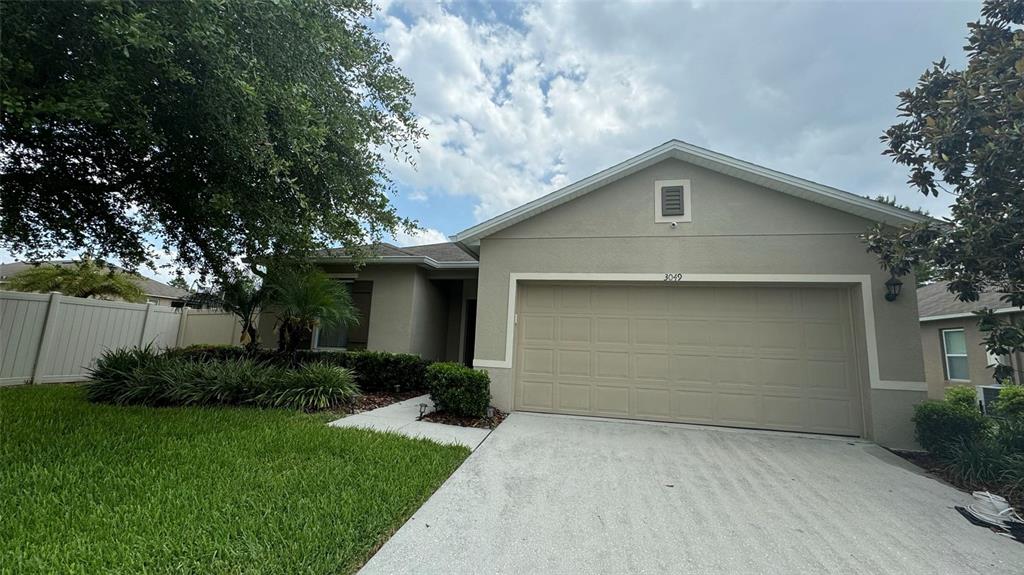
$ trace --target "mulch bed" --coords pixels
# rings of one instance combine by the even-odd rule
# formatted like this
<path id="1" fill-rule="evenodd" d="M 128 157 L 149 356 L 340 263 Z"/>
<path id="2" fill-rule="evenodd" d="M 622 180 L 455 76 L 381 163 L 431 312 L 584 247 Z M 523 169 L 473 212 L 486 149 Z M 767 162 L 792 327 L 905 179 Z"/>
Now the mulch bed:
<path id="1" fill-rule="evenodd" d="M 360 396 L 349 406 L 344 409 L 345 413 L 354 414 L 372 410 L 423 395 L 423 391 L 405 391 L 403 392 L 377 392 L 367 393 Z"/>
<path id="2" fill-rule="evenodd" d="M 1024 498 L 1015 496 L 1000 490 L 998 486 L 969 485 L 957 481 L 947 473 L 940 462 L 932 455 L 926 452 L 894 450 L 889 450 L 956 488 L 966 492 L 985 490 L 1001 495 L 1007 499 L 1011 506 L 1018 510 L 1024 509 Z"/>
<path id="3" fill-rule="evenodd" d="M 434 411 L 427 414 L 423 417 L 424 421 L 467 427 L 489 429 L 494 429 L 507 417 L 507 413 L 494 409 L 491 417 L 476 418 L 454 415 L 441 411 Z"/>

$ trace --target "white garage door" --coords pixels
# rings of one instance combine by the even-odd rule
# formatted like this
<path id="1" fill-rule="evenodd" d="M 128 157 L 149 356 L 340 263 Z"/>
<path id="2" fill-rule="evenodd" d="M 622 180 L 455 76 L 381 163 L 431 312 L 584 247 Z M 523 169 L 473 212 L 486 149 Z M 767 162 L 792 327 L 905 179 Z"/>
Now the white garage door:
<path id="1" fill-rule="evenodd" d="M 642 286 L 638 285 L 528 283 L 520 286 L 516 330 L 516 408 L 520 410 L 860 436 L 862 425 L 857 366 L 854 349 L 849 290 L 811 287 Z"/>

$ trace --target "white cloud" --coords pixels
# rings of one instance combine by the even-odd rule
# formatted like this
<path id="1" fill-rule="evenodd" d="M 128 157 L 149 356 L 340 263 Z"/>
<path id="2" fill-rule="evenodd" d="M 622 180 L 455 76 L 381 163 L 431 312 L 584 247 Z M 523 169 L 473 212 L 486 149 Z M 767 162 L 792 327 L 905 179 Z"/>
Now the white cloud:
<path id="1" fill-rule="evenodd" d="M 464 13 L 473 9 L 467 5 L 414 2 L 402 5 L 403 20 L 392 14 L 379 23 L 397 63 L 416 85 L 414 107 L 430 137 L 423 143 L 414 168 L 396 162 L 391 166 L 397 181 L 413 190 L 410 200 L 441 193 L 469 199 L 478 220 L 500 213 L 675 137 L 860 194 L 890 193 L 915 206 L 925 202 L 904 185 L 905 171 L 880 155 L 879 133 L 897 119 L 893 93 L 912 84 L 930 61 L 945 55 L 956 57 L 965 22 L 977 8 L 948 5 L 943 12 L 922 14 L 909 5 L 744 4 L 741 11 L 735 5 L 663 3 L 549 3 L 524 5 L 510 18 Z M 899 32 L 910 22 L 930 34 L 912 39 Z M 835 21 L 844 21 L 859 34 L 837 31 Z"/>
<path id="2" fill-rule="evenodd" d="M 402 246 L 414 246 L 441 243 L 448 242 L 447 235 L 436 229 L 428 228 L 415 230 L 414 232 L 401 231 L 395 235 L 394 240 L 397 245 Z"/>

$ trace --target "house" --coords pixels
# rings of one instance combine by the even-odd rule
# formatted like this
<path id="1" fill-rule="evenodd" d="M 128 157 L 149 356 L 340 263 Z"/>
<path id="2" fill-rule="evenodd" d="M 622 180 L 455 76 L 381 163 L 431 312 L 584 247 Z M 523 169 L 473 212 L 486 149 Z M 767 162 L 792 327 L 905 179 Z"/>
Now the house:
<path id="1" fill-rule="evenodd" d="M 188 291 L 168 285 L 150 278 L 141 276 L 133 282 L 145 293 L 148 303 L 169 306 L 173 301 L 182 299 L 188 295 Z M 9 278 L 32 267 L 35 263 L 25 262 L 0 263 L 0 290 Z M 76 263 L 72 260 L 47 261 L 42 263 L 62 266 Z"/>
<path id="2" fill-rule="evenodd" d="M 989 385 L 994 383 L 994 369 L 997 364 L 1012 365 L 1019 371 L 1024 364 L 1024 354 L 1018 353 L 1013 357 L 996 357 L 989 353 L 983 344 L 984 335 L 978 328 L 978 318 L 972 313 L 985 308 L 993 309 L 998 314 L 1016 319 L 1024 316 L 1024 310 L 1012 307 L 1000 300 L 1000 294 L 993 292 L 983 292 L 977 302 L 962 302 L 949 292 L 945 283 L 935 283 L 918 288 L 917 293 L 920 321 L 920 331 L 929 397 L 942 398 L 946 387 L 952 385 Z"/>
<path id="3" fill-rule="evenodd" d="M 895 447 L 913 447 L 912 407 L 927 396 L 913 289 L 887 302 L 884 272 L 858 237 L 877 221 L 895 226 L 924 220 L 924 216 L 674 140 L 454 235 L 452 244 L 402 248 L 383 244 L 364 267 L 356 269 L 344 253 L 322 253 L 317 260 L 331 275 L 349 283 L 367 321 L 352 331 L 319 333 L 313 345 L 326 348 L 356 347 L 418 353 L 428 358 L 467 362 L 490 373 L 494 405 L 500 409 L 780 430 L 862 437 Z"/>

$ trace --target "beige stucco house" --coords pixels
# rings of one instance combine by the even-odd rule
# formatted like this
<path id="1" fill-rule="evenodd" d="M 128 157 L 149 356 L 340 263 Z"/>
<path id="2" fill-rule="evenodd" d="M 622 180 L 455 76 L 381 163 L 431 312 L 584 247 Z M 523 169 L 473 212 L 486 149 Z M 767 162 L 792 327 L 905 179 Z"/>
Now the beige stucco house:
<path id="1" fill-rule="evenodd" d="M 451 244 L 405 248 L 382 246 L 363 268 L 355 269 L 344 254 L 323 253 L 318 263 L 341 280 L 349 282 L 369 321 L 349 333 L 317 333 L 315 347 L 359 347 L 419 353 L 425 357 L 465 362 L 490 373 L 494 405 L 501 409 L 783 430 L 864 437 L 894 447 L 913 447 L 912 406 L 927 397 L 915 292 L 907 289 L 893 302 L 884 299 L 886 275 L 858 237 L 875 222 L 899 225 L 922 220 L 923 216 L 678 141 L 672 141 L 459 233 Z"/>
<path id="2" fill-rule="evenodd" d="M 1019 373 L 1024 363 L 1024 354 L 1017 353 L 1012 357 L 997 357 L 988 353 L 983 343 L 984 335 L 978 328 L 978 318 L 972 313 L 986 307 L 1010 319 L 1019 318 L 1024 314 L 1019 308 L 1010 307 L 1000 299 L 1000 294 L 993 292 L 982 293 L 978 302 L 962 302 L 949 292 L 945 284 L 935 283 L 917 289 L 922 345 L 926 380 L 928 384 L 929 397 L 938 399 L 943 396 L 945 388 L 951 385 L 994 385 L 994 368 L 999 363 L 1012 366 Z"/>

